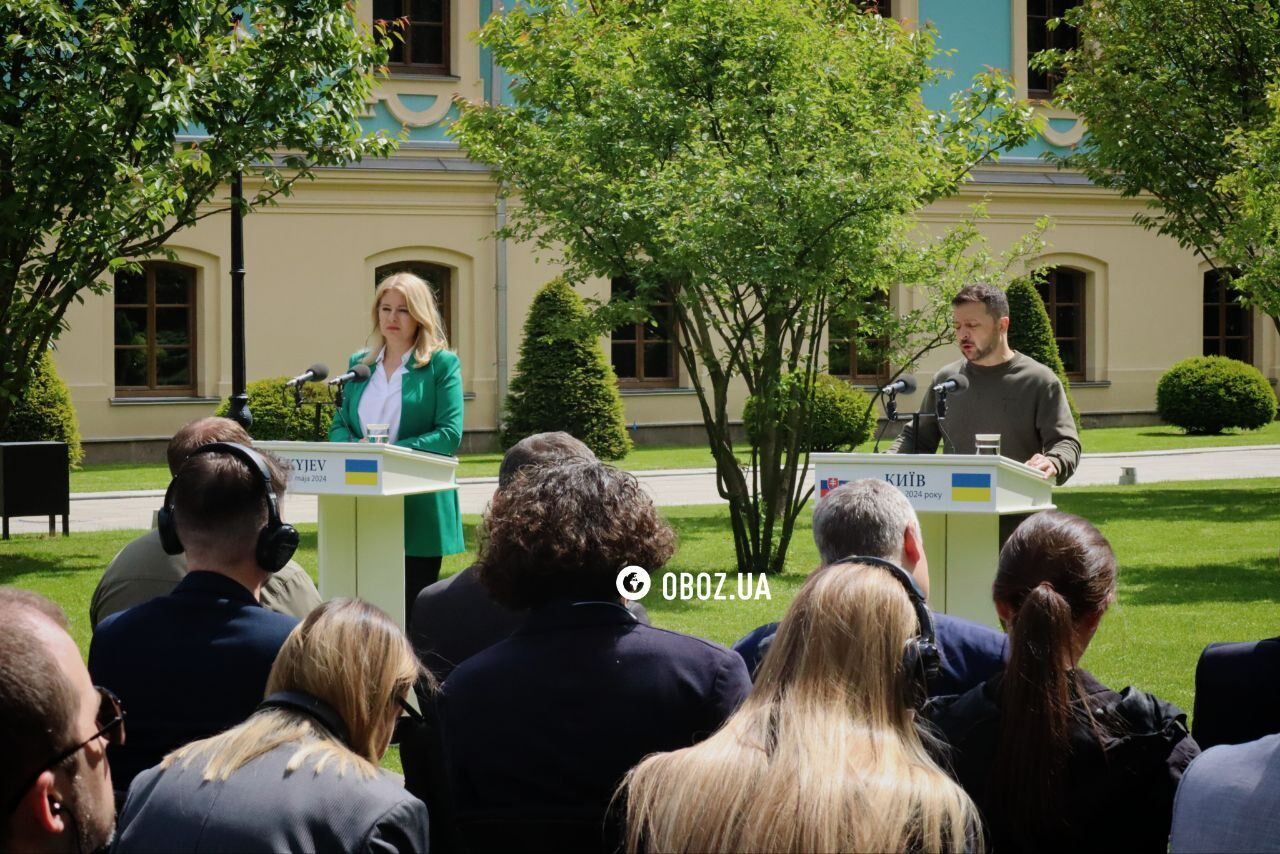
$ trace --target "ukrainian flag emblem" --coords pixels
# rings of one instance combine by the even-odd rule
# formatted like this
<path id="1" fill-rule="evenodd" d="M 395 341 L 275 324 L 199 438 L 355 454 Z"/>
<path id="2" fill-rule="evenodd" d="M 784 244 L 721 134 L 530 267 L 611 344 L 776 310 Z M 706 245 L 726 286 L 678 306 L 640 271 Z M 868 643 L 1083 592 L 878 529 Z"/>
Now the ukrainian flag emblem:
<path id="1" fill-rule="evenodd" d="M 987 473 L 952 473 L 952 479 L 951 500 L 958 502 L 986 502 L 991 500 L 991 475 Z"/>
<path id="2" fill-rule="evenodd" d="M 345 464 L 345 481 L 346 485 L 369 486 L 377 486 L 378 480 L 378 463 L 376 459 L 346 459 Z"/>

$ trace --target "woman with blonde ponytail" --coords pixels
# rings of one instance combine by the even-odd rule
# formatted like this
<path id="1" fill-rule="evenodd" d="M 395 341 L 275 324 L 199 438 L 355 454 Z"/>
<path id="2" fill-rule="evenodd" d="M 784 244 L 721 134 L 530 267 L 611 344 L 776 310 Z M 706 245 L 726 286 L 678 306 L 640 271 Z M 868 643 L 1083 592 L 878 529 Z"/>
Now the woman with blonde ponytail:
<path id="1" fill-rule="evenodd" d="M 630 772 L 619 791 L 619 803 L 625 802 L 627 851 L 698 852 L 972 851 L 981 849 L 976 812 L 968 796 L 933 762 L 917 727 L 917 712 L 907 698 L 922 690 L 919 673 L 908 671 L 904 650 L 922 631 L 905 586 L 911 583 L 904 571 L 852 559 L 816 570 L 806 581 L 788 610 L 748 699 L 714 735 L 696 746 L 651 756 Z"/>
<path id="2" fill-rule="evenodd" d="M 1065 851 L 1099 847 L 1130 851 L 1166 851 L 1173 797 L 1184 769 L 1200 751 L 1187 732 L 1185 714 L 1169 703 L 1130 687 L 1115 693 L 1078 666 L 1106 610 L 1116 597 L 1116 559 L 1106 538 L 1086 519 L 1054 511 L 1036 514 L 1018 527 L 1001 551 L 993 592 L 996 610 L 1010 637 L 1010 657 L 1004 673 L 960 696 L 935 700 L 928 712 L 953 749 L 951 759 L 957 777 L 982 811 L 989 843 L 994 851 Z"/>

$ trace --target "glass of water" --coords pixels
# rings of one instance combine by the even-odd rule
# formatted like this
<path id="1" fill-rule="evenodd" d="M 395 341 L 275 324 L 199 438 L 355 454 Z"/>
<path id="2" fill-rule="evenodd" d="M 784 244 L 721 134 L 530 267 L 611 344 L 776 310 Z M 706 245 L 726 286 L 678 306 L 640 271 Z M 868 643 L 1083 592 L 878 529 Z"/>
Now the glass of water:
<path id="1" fill-rule="evenodd" d="M 1000 454 L 1001 434 L 975 434 L 975 453 L 981 455 L 994 455 L 998 456 Z"/>
<path id="2" fill-rule="evenodd" d="M 366 435 L 370 443 L 385 444 L 389 442 L 389 436 L 390 424 L 368 424 L 366 427 Z"/>

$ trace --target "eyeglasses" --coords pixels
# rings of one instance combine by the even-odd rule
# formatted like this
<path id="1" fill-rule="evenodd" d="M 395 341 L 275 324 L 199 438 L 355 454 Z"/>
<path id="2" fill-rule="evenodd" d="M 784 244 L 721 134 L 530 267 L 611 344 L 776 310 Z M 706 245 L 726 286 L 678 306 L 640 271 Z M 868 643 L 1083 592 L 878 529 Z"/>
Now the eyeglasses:
<path id="1" fill-rule="evenodd" d="M 118 697 L 108 689 L 100 686 L 94 686 L 100 698 L 95 720 L 98 730 L 87 739 L 62 751 L 46 762 L 26 780 L 17 791 L 7 811 L 10 814 L 16 810 L 23 796 L 45 771 L 60 764 L 97 739 L 105 738 L 109 744 L 122 747 L 125 743 L 124 711 Z"/>

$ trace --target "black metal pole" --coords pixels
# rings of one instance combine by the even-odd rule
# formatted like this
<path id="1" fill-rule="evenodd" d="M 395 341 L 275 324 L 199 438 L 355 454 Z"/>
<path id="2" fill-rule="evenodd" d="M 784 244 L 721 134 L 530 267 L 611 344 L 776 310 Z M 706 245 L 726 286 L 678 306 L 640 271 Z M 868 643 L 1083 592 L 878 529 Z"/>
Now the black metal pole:
<path id="1" fill-rule="evenodd" d="M 252 423 L 246 388 L 244 281 L 245 274 L 244 263 L 242 170 L 235 170 L 232 180 L 231 237 L 231 267 L 232 301 L 231 310 L 232 366 L 232 393 L 229 410 L 229 417 L 248 430 Z"/>

